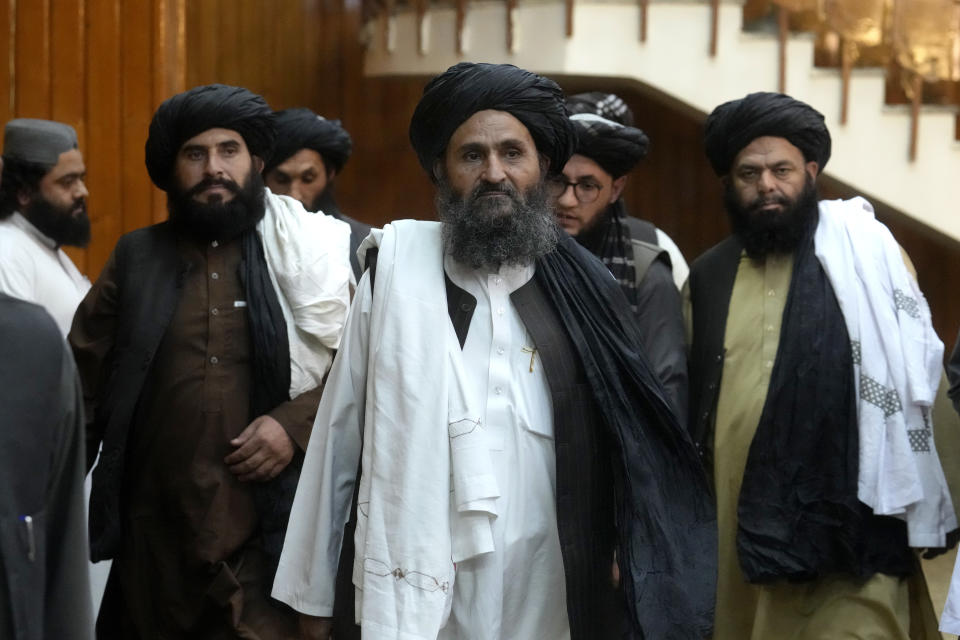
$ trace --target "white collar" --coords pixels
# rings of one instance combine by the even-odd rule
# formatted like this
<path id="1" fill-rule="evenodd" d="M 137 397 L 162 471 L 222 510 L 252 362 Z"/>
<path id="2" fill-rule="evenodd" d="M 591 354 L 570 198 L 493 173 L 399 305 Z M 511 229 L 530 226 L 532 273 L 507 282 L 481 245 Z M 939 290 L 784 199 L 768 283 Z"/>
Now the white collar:
<path id="1" fill-rule="evenodd" d="M 29 235 L 33 237 L 40 243 L 48 248 L 52 251 L 56 252 L 59 248 L 56 242 L 48 236 L 44 234 L 37 228 L 19 212 L 14 212 L 10 218 L 11 223 L 22 230 Z"/>

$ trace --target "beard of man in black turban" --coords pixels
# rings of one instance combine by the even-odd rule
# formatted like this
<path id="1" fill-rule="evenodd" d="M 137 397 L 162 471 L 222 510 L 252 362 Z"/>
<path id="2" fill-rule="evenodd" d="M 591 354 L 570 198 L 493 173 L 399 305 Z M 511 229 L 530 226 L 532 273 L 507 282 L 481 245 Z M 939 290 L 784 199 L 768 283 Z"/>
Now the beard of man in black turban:
<path id="1" fill-rule="evenodd" d="M 455 192 L 442 174 L 438 181 L 436 204 L 438 215 L 443 224 L 442 231 L 446 250 L 457 262 L 476 268 L 526 264 L 552 251 L 556 246 L 560 231 L 549 203 L 543 180 L 521 193 L 508 182 L 494 184 L 482 182 L 468 194 L 462 195 Z M 481 197 L 487 192 L 503 192 L 509 199 Z"/>
<path id="2" fill-rule="evenodd" d="M 783 195 L 759 196 L 750 202 L 742 202 L 732 184 L 728 180 L 724 190 L 724 204 L 730 220 L 732 231 L 737 235 L 749 257 L 760 260 L 769 254 L 793 252 L 816 223 L 818 218 L 818 195 L 814 178 L 807 174 L 802 192 L 794 200 Z M 782 209 L 776 212 L 764 211 L 763 207 L 769 204 L 780 204 Z"/>
<path id="3" fill-rule="evenodd" d="M 167 203 L 170 222 L 180 230 L 204 242 L 215 240 L 223 242 L 233 239 L 245 231 L 252 228 L 263 218 L 265 211 L 264 186 L 262 175 L 252 166 L 242 186 L 227 178 L 206 178 L 189 189 L 183 189 L 176 185 L 169 186 Z M 203 203 L 194 197 L 213 185 L 221 185 L 235 195 L 227 203 L 218 198 Z"/>

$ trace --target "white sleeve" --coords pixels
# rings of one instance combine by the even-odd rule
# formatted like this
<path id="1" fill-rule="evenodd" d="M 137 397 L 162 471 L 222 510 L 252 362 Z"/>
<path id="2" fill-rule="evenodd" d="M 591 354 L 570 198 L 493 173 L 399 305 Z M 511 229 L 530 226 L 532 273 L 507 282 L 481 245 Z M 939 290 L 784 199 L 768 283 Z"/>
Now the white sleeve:
<path id="1" fill-rule="evenodd" d="M 10 296 L 31 302 L 38 303 L 36 292 L 37 264 L 24 245 L 6 237 L 0 239 L 0 291 Z"/>
<path id="2" fill-rule="evenodd" d="M 656 232 L 658 245 L 667 251 L 671 261 L 673 274 L 673 278 L 678 290 L 682 290 L 684 284 L 689 274 L 689 268 L 679 248 L 669 236 L 657 227 Z"/>
<path id="3" fill-rule="evenodd" d="M 344 527 L 348 520 L 361 453 L 365 400 L 369 321 L 372 298 L 368 275 L 361 278 L 347 321 L 342 341 L 325 386 L 308 446 L 271 595 L 303 614 L 331 617 Z"/>

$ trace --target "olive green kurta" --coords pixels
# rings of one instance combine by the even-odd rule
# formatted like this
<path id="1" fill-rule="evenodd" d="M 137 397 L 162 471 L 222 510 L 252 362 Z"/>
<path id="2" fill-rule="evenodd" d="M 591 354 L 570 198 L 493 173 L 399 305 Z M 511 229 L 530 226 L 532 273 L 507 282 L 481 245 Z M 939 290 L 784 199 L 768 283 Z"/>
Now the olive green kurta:
<path id="1" fill-rule="evenodd" d="M 714 475 L 717 493 L 719 550 L 715 640 L 822 640 L 832 638 L 894 640 L 912 638 L 938 638 L 927 634 L 936 629 L 936 620 L 925 620 L 927 630 L 919 635 L 910 635 L 912 582 L 878 574 L 865 581 L 835 575 L 812 583 L 757 585 L 748 584 L 739 566 L 736 544 L 738 498 L 747 457 L 762 412 L 780 338 L 781 321 L 791 279 L 793 255 L 767 257 L 765 261 L 755 261 L 742 254 L 730 301 L 724 344 L 725 358 L 716 418 Z M 927 618 L 933 611 L 927 606 Z"/>

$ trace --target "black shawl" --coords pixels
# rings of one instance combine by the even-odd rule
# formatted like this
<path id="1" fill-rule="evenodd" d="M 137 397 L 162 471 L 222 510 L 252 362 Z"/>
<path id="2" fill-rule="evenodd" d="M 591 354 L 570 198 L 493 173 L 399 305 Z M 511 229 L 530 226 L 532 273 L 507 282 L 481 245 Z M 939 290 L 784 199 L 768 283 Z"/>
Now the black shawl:
<path id="1" fill-rule="evenodd" d="M 248 229 L 241 237 L 243 259 L 240 268 L 240 278 L 246 293 L 252 356 L 252 368 L 250 402 L 250 415 L 252 419 L 266 414 L 280 404 L 290 399 L 289 392 L 291 377 L 289 344 L 285 321 L 277 294 L 271 281 L 261 242 L 255 229 Z M 275 572 L 283 544 L 287 525 L 304 457 L 303 452 L 297 451 L 289 464 L 278 476 L 266 482 L 259 482 L 254 485 L 254 499 L 259 518 L 263 548 Z"/>
<path id="2" fill-rule="evenodd" d="M 550 296 L 583 363 L 589 384 L 620 454 L 616 476 L 623 479 L 617 491 L 618 559 L 635 638 L 703 638 L 712 628 L 716 573 L 716 532 L 714 499 L 691 439 L 672 410 L 661 385 L 641 349 L 633 317 L 621 292 L 603 265 L 570 237 L 563 237 L 556 250 L 537 260 L 536 278 Z"/>
<path id="3" fill-rule="evenodd" d="M 912 560 L 907 543 L 905 523 L 892 518 L 874 516 L 869 508 L 858 500 L 859 440 L 853 369 L 854 355 L 836 295 L 814 251 L 813 225 L 798 250 L 783 316 L 779 346 L 762 415 L 748 455 L 738 506 L 737 548 L 742 569 L 750 582 L 766 582 L 778 579 L 810 580 L 835 571 L 865 577 L 880 572 L 902 576 L 912 573 Z"/>

